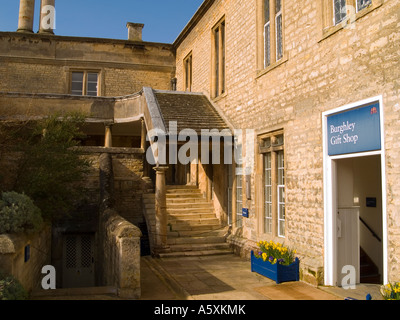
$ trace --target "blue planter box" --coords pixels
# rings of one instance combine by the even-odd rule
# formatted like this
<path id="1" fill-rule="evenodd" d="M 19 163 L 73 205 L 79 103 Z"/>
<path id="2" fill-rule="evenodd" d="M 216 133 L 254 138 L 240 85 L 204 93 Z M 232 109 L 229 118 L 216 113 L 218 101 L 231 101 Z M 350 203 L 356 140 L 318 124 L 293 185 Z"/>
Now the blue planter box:
<path id="1" fill-rule="evenodd" d="M 284 282 L 295 281 L 299 281 L 299 260 L 300 259 L 296 258 L 295 262 L 288 266 L 277 263 L 272 265 L 269 261 L 263 261 L 263 259 L 259 259 L 255 257 L 253 250 L 251 253 L 251 271 L 258 273 L 273 280 L 278 284 Z"/>

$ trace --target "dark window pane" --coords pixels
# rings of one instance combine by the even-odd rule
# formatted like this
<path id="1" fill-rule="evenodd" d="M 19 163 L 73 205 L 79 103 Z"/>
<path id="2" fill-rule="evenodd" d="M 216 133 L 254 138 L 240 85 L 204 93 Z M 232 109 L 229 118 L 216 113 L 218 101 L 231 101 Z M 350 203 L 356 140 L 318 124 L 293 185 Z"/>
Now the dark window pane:
<path id="1" fill-rule="evenodd" d="M 89 91 L 92 92 L 96 92 L 97 94 L 97 83 L 88 83 L 88 88 L 87 86 L 88 93 Z"/>
<path id="2" fill-rule="evenodd" d="M 96 82 L 97 84 L 98 78 L 98 74 L 96 73 L 88 73 L 88 81 L 91 82 Z"/>
<path id="3" fill-rule="evenodd" d="M 281 1 L 282 0 L 276 0 L 276 13 L 280 12 L 282 8 Z"/>
<path id="4" fill-rule="evenodd" d="M 215 37 L 215 96 L 218 96 L 219 94 L 219 67 L 220 69 L 219 62 L 219 54 L 220 56 L 219 49 L 219 28 L 217 28 L 214 35 Z"/>
<path id="5" fill-rule="evenodd" d="M 360 11 L 372 4 L 372 0 L 357 0 L 357 11 Z"/>
<path id="6" fill-rule="evenodd" d="M 268 23 L 270 20 L 270 3 L 269 1 L 271 0 L 264 0 L 264 12 L 265 20 L 264 24 Z"/>
<path id="7" fill-rule="evenodd" d="M 79 82 L 83 82 L 83 78 L 84 74 L 83 72 L 73 72 L 72 75 L 72 81 L 75 82 L 75 81 Z"/>
<path id="8" fill-rule="evenodd" d="M 283 45 L 282 26 L 282 15 L 281 13 L 278 17 L 277 15 L 276 24 L 276 30 L 277 52 L 277 60 L 280 60 L 283 56 Z"/>
<path id="9" fill-rule="evenodd" d="M 222 63 L 221 67 L 222 75 L 221 73 L 222 81 L 222 86 L 221 90 L 223 94 L 225 91 L 225 23 L 222 23 L 221 28 L 221 33 L 222 51 L 221 53 L 222 57 Z"/>
<path id="10" fill-rule="evenodd" d="M 338 24 L 343 21 L 346 17 L 347 13 L 346 12 L 346 0 L 334 0 L 334 4 L 335 24 Z"/>
<path id="11" fill-rule="evenodd" d="M 265 67 L 269 66 L 271 63 L 271 53 L 270 34 L 270 24 L 267 24 L 264 29 L 264 41 L 265 59 Z"/>

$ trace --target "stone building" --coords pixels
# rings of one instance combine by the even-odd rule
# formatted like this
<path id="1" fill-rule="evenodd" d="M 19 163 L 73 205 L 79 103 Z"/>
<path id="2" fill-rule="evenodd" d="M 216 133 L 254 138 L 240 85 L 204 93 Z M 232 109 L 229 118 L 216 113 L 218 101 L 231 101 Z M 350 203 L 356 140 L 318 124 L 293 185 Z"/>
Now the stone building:
<path id="1" fill-rule="evenodd" d="M 290 1 L 227 1 L 206 1 L 175 42 L 178 90 L 190 90 L 206 94 L 218 107 L 236 129 L 255 129 L 255 149 L 251 150 L 243 143 L 243 151 L 256 154 L 249 164 L 243 164 L 251 169 L 247 176 L 235 175 L 231 182 L 232 198 L 226 210 L 232 214 L 233 233 L 229 240 L 237 250 L 246 254 L 258 240 L 273 240 L 283 242 L 297 249 L 301 258 L 302 277 L 306 281 L 328 285 L 340 285 L 343 265 L 353 265 L 356 269 L 358 281 L 382 283 L 399 279 L 399 244 L 397 199 L 399 195 L 397 162 L 398 154 L 396 143 L 399 101 L 399 1 Z M 368 278 L 360 261 L 365 253 L 374 261 L 380 276 L 375 280 Z M 242 218 L 242 208 L 249 208 L 249 218 Z M 356 112 L 370 115 L 365 118 Z"/>
<path id="2" fill-rule="evenodd" d="M 400 4 L 395 0 L 259 0 L 249 1 L 227 0 L 205 0 L 173 44 L 148 43 L 141 39 L 141 24 L 128 23 L 129 40 L 67 37 L 56 36 L 51 28 L 33 33 L 31 1 L 21 0 L 20 26 L 18 32 L 0 32 L 0 112 L 3 117 L 12 118 L 44 116 L 56 110 L 76 109 L 89 113 L 85 130 L 89 137 L 84 143 L 86 152 L 96 160 L 101 153 L 111 154 L 113 158 L 116 208 L 119 214 L 148 233 L 152 253 L 164 257 L 180 255 L 222 254 L 231 250 L 247 258 L 260 240 L 281 242 L 297 250 L 301 263 L 301 279 L 314 284 L 341 286 L 343 266 L 354 266 L 358 282 L 384 283 L 399 280 L 400 240 L 397 206 L 400 198 L 398 159 L 399 112 Z M 149 134 L 163 133 L 167 147 L 164 151 Z M 71 233 L 98 233 L 91 224 Z M 58 232 L 61 243 L 69 231 L 62 228 Z M 179 153 L 187 162 L 176 161 Z M 93 187 L 95 195 L 98 188 L 94 177 Z"/>

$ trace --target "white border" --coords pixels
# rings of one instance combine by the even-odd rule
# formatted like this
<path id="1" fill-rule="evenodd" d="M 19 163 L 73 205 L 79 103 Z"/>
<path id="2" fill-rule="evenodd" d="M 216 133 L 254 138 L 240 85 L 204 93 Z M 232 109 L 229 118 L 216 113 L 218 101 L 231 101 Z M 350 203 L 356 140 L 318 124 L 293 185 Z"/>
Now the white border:
<path id="1" fill-rule="evenodd" d="M 382 95 L 381 95 L 350 104 L 331 110 L 322 113 L 323 135 L 323 153 L 324 171 L 323 173 L 324 185 L 324 277 L 325 285 L 337 286 L 336 249 L 336 221 L 334 213 L 336 210 L 336 184 L 336 177 L 333 175 L 336 171 L 334 160 L 339 159 L 377 155 L 381 155 L 382 197 L 382 220 L 383 235 L 382 239 L 383 255 L 383 283 L 388 284 L 388 265 L 387 214 L 386 210 L 387 206 L 386 183 L 386 156 L 385 151 L 384 108 Z M 381 136 L 381 150 L 377 151 L 347 154 L 336 156 L 328 156 L 328 146 L 327 142 L 328 138 L 327 123 L 328 116 L 345 111 L 373 103 L 378 101 L 380 108 Z"/>

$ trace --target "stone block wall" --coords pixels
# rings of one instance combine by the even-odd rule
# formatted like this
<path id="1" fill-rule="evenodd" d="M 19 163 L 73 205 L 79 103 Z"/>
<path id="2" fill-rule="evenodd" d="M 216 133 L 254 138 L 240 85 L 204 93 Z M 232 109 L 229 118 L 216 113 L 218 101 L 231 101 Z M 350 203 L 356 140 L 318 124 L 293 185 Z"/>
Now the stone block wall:
<path id="1" fill-rule="evenodd" d="M 141 295 L 140 268 L 140 238 L 142 235 L 140 229 L 120 216 L 117 210 L 115 210 L 114 189 L 114 175 L 112 154 L 103 153 L 99 156 L 101 199 L 101 204 L 99 220 L 99 240 L 98 253 L 100 264 L 100 281 L 101 285 L 110 286 L 116 286 L 118 289 L 118 295 L 123 298 L 139 299 Z"/>
<path id="2" fill-rule="evenodd" d="M 138 228 L 123 218 L 114 210 L 106 210 L 101 212 L 100 233 L 101 237 L 100 241 L 102 244 L 100 247 L 102 252 L 101 256 L 102 266 L 102 284 L 108 286 L 116 286 L 118 289 L 118 295 L 122 298 L 139 299 L 141 295 L 140 255 L 140 238 L 142 234 Z"/>
<path id="3" fill-rule="evenodd" d="M 397 205 L 400 200 L 400 189 L 397 182 L 400 178 L 398 138 L 400 134 L 399 128 L 400 88 L 398 62 L 400 58 L 399 42 L 400 4 L 396 0 L 374 1 L 374 8 L 351 24 L 328 35 L 323 36 L 321 1 L 284 1 L 283 14 L 284 58 L 279 63 L 265 70 L 259 66 L 258 49 L 261 45 L 257 28 L 257 2 L 216 0 L 211 7 L 177 46 L 176 63 L 177 67 L 178 90 L 183 90 L 184 82 L 183 60 L 191 51 L 193 59 L 193 91 L 202 92 L 210 96 L 212 69 L 211 54 L 212 42 L 211 29 L 224 15 L 226 23 L 226 93 L 213 100 L 237 129 L 255 129 L 257 135 L 283 129 L 285 137 L 286 201 L 286 238 L 273 238 L 296 248 L 301 258 L 304 277 L 315 284 L 323 279 L 324 256 L 323 144 L 322 112 L 376 96 L 383 96 L 385 127 L 383 133 L 385 137 L 388 229 L 388 250 L 389 278 L 398 280 L 400 255 L 399 219 Z M 252 179 L 251 201 L 244 198 L 244 205 L 250 208 L 250 218 L 245 220 L 240 235 L 245 240 L 235 241 L 246 246 L 248 251 L 259 240 L 272 240 L 261 232 L 259 210 L 260 203 L 256 191 L 255 181 L 259 178 L 253 170 Z"/>
<path id="4" fill-rule="evenodd" d="M 138 44 L 130 41 L 93 38 L 84 38 L 53 36 L 38 34 L 23 34 L 12 32 L 0 32 L 0 92 L 70 94 L 70 73 L 74 71 L 87 70 L 99 72 L 99 96 L 115 97 L 132 94 L 140 91 L 143 87 L 148 86 L 158 89 L 171 90 L 171 80 L 174 75 L 174 57 L 170 44 L 160 44 L 145 42 Z"/>
<path id="5" fill-rule="evenodd" d="M 0 235 L 0 269 L 6 273 L 15 276 L 29 293 L 41 287 L 41 282 L 44 276 L 41 272 L 43 267 L 51 264 L 51 230 L 49 227 L 45 227 L 41 232 L 30 235 Z M 29 259 L 25 262 L 25 248 L 29 245 Z"/>

